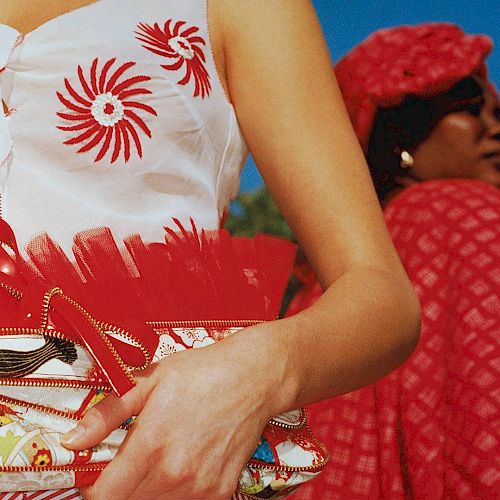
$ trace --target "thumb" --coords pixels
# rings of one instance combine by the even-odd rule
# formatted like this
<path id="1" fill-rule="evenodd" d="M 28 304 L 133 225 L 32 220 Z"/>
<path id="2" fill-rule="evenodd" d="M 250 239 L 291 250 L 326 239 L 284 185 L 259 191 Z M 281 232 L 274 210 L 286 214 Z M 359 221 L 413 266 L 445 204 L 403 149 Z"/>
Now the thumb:
<path id="1" fill-rule="evenodd" d="M 145 384 L 139 384 L 123 396 L 119 398 L 113 394 L 109 395 L 102 401 L 97 404 L 89 410 L 75 428 L 64 434 L 61 439 L 61 444 L 65 447 L 72 450 L 80 450 L 90 448 L 97 445 L 101 442 L 131 417 L 139 414 L 143 407 L 146 401 Z"/>

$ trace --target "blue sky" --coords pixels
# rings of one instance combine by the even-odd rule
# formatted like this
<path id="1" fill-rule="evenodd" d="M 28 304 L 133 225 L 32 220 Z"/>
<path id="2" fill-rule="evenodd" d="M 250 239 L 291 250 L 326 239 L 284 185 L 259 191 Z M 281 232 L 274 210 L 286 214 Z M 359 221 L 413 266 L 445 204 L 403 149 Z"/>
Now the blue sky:
<path id="1" fill-rule="evenodd" d="M 487 59 L 491 78 L 500 88 L 500 6 L 497 0 L 446 0 L 442 1 L 436 0 L 376 0 L 313 0 L 329 46 L 333 62 L 372 32 L 383 27 L 405 24 L 414 24 L 431 21 L 449 21 L 460 25 L 466 32 L 488 34 L 497 46 Z M 262 181 L 251 158 L 245 167 L 241 180 L 241 191 L 254 189 L 262 185 Z"/>

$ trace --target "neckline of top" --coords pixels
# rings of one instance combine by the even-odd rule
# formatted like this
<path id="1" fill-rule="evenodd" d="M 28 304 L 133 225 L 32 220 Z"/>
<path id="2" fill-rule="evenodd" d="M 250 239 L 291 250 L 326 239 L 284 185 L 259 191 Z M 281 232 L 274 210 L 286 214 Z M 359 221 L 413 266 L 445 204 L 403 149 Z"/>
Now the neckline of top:
<path id="1" fill-rule="evenodd" d="M 10 25 L 5 23 L 0 23 L 0 26 L 4 26 L 11 29 L 24 39 L 26 39 L 36 34 L 41 31 L 43 31 L 49 26 L 54 23 L 58 22 L 62 19 L 73 15 L 87 9 L 94 7 L 99 4 L 104 2 L 106 0 L 93 0 L 92 2 L 62 13 L 51 18 L 25 33 L 22 32 Z"/>

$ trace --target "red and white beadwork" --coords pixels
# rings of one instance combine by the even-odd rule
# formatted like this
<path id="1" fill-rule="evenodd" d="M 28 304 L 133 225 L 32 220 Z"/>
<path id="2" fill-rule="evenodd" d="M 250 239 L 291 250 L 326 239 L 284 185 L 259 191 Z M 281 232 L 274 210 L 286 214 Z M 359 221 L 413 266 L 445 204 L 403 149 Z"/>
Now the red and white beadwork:
<path id="1" fill-rule="evenodd" d="M 79 91 L 65 78 L 65 86 L 67 95 L 57 91 L 57 97 L 69 112 L 58 112 L 57 115 L 70 124 L 56 127 L 73 135 L 63 143 L 69 145 L 81 145 L 77 152 L 84 153 L 99 147 L 94 162 L 101 161 L 110 150 L 112 151 L 110 162 L 114 163 L 121 155 L 126 163 L 131 156 L 131 142 L 133 142 L 138 155 L 142 159 L 143 151 L 138 129 L 142 131 L 147 137 L 151 138 L 151 131 L 144 120 L 138 113 L 139 111 L 157 116 L 156 111 L 150 106 L 135 99 L 153 93 L 140 85 L 150 80 L 150 76 L 138 75 L 125 77 L 125 73 L 134 66 L 136 62 L 127 62 L 119 66 L 111 73 L 117 58 L 109 59 L 99 71 L 99 59 L 94 58 L 87 77 L 80 65 L 77 70 L 80 87 Z"/>
<path id="2" fill-rule="evenodd" d="M 193 77 L 194 85 L 193 97 L 205 97 L 209 95 L 211 90 L 210 77 L 205 67 L 206 60 L 203 48 L 206 44 L 205 40 L 198 34 L 199 27 L 185 27 L 186 21 L 177 21 L 172 28 L 173 19 L 168 19 L 162 29 L 157 22 L 153 26 L 141 23 L 137 26 L 136 37 L 142 44 L 142 46 L 153 53 L 171 60 L 170 64 L 160 65 L 168 71 L 178 71 L 185 65 L 185 74 L 177 83 L 181 85 L 187 85 Z"/>

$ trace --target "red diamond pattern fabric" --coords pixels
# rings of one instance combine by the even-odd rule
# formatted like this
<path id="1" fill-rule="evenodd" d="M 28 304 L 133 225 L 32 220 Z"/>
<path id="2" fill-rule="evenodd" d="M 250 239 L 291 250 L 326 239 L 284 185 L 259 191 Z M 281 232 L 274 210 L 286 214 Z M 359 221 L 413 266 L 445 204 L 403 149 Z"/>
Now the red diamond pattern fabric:
<path id="1" fill-rule="evenodd" d="M 302 487 L 294 496 L 295 500 L 338 499 L 500 499 L 500 456 L 498 452 L 500 391 L 500 190 L 478 181 L 440 180 L 419 184 L 404 191 L 391 201 L 385 210 L 385 218 L 397 250 L 421 300 L 422 314 L 422 333 L 420 343 L 412 357 L 400 368 L 373 385 L 313 406 L 309 411 L 311 427 L 328 446 L 331 454 L 330 463 L 320 478 Z M 318 296 L 314 288 L 309 286 L 311 302 Z M 303 295 L 296 303 L 303 307 L 308 301 Z"/>

